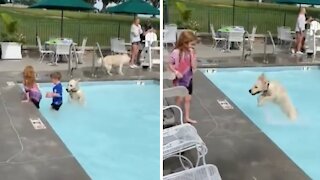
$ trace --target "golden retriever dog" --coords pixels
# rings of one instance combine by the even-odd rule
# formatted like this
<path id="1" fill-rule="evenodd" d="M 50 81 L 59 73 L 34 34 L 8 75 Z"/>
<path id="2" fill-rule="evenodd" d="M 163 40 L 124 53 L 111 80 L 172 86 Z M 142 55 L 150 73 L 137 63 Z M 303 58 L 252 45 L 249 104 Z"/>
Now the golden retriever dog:
<path id="1" fill-rule="evenodd" d="M 80 88 L 79 83 L 80 79 L 74 80 L 76 79 L 71 79 L 69 82 L 67 87 L 66 90 L 69 94 L 69 101 L 73 102 L 77 102 L 81 104 L 84 104 L 84 100 L 85 98 L 83 93 Z"/>
<path id="2" fill-rule="evenodd" d="M 122 54 L 118 55 L 110 55 L 103 58 L 101 64 L 106 68 L 107 72 L 111 77 L 112 75 L 111 71 L 113 66 L 117 66 L 119 67 L 118 72 L 120 75 L 124 75 L 123 70 L 122 72 L 123 65 L 129 64 L 130 58 L 128 54 Z M 102 60 L 100 59 L 99 59 L 98 62 Z"/>
<path id="3" fill-rule="evenodd" d="M 279 83 L 274 81 L 270 81 L 266 78 L 264 74 L 261 74 L 255 84 L 249 91 L 252 95 L 255 95 L 260 94 L 258 98 L 258 106 L 261 106 L 267 102 L 271 102 L 277 104 L 281 109 L 288 117 L 291 120 L 295 120 L 297 117 L 297 113 L 296 109 L 292 103 L 284 87 Z"/>

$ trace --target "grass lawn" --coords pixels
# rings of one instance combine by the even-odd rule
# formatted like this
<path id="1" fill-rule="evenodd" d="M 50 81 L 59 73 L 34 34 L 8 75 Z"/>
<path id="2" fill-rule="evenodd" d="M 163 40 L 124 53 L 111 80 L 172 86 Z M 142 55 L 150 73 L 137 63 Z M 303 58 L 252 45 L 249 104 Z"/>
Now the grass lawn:
<path id="1" fill-rule="evenodd" d="M 235 13 L 235 21 L 234 25 L 244 26 L 247 31 L 251 32 L 252 26 L 257 25 L 257 33 L 265 34 L 267 31 L 271 31 L 272 33 L 276 33 L 277 26 L 281 26 L 285 25 L 294 28 L 299 8 L 293 5 L 282 5 L 271 3 L 266 3 L 260 4 L 256 2 L 240 1 L 236 0 Z M 221 26 L 225 26 L 232 25 L 233 13 L 233 0 L 168 0 L 169 12 L 169 23 L 175 23 L 179 19 L 179 15 L 177 11 L 175 6 L 175 2 L 180 1 L 185 3 L 188 8 L 192 10 L 192 19 L 196 21 L 200 24 L 200 31 L 205 32 L 209 32 L 209 24 L 212 23 L 215 27 L 215 29 L 219 29 Z M 308 15 L 315 17 L 319 17 L 320 9 L 312 8 L 307 8 Z"/>
<path id="2" fill-rule="evenodd" d="M 97 41 L 103 46 L 109 46 L 109 41 L 111 37 L 117 37 L 119 25 L 120 25 L 120 37 L 125 38 L 128 42 L 130 27 L 134 16 L 102 14 L 97 14 L 90 12 L 86 12 L 64 11 L 64 37 L 72 38 L 76 42 L 81 43 L 82 37 L 88 37 L 88 45 L 94 45 Z M 27 36 L 27 45 L 36 45 L 36 35 L 40 36 L 41 40 L 45 41 L 52 37 L 60 37 L 60 31 L 61 11 L 36 9 L 5 7 L 0 7 L 0 13 L 8 13 L 19 21 L 20 32 Z M 159 28 L 159 19 L 151 19 L 154 25 L 154 27 Z M 2 30 L 2 26 L 0 23 L 0 31 Z M 145 19 L 142 19 L 142 23 L 144 23 Z"/>

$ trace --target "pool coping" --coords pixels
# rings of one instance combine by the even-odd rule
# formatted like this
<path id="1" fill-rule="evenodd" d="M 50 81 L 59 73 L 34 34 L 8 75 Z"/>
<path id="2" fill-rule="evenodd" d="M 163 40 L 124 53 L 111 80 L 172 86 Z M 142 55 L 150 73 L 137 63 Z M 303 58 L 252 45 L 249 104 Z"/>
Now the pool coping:
<path id="1" fill-rule="evenodd" d="M 198 131 L 198 133 L 207 145 L 209 153 L 206 156 L 207 164 L 215 164 L 218 168 L 222 179 L 234 180 L 245 179 L 279 179 L 283 180 L 300 179 L 310 179 L 307 174 L 303 171 L 248 118 L 229 98 L 206 77 L 200 70 L 194 74 L 194 92 L 191 104 L 191 118 L 197 119 L 198 123 L 194 125 Z M 232 110 L 223 110 L 218 103 L 216 99 L 225 99 L 235 108 Z M 177 166 L 177 161 L 164 162 L 164 169 L 167 173 L 175 169 L 171 169 Z M 164 81 L 164 87 L 170 87 L 172 84 L 168 81 Z M 174 104 L 174 99 L 165 99 L 170 104 Z M 189 156 L 194 157 L 194 153 Z M 207 97 L 215 97 L 213 99 Z"/>
<path id="2" fill-rule="evenodd" d="M 5 113 L 7 108 L 11 118 L 2 118 L 7 120 L 0 121 L 0 142 L 9 145 L 5 148 L 0 149 L 0 156 L 6 156 L 1 159 L 7 159 L 8 154 L 19 149 L 19 145 L 14 138 L 16 132 L 10 128 L 10 123 L 17 127 L 17 132 L 22 135 L 27 134 L 21 137 L 24 141 L 22 142 L 25 147 L 17 157 L 14 157 L 15 162 L 12 163 L 0 162 L 0 169 L 1 179 L 7 180 L 16 179 L 33 180 L 52 179 L 67 180 L 71 179 L 84 180 L 91 179 L 83 168 L 51 126 L 41 112 L 30 103 L 21 103 L 22 90 L 20 85 L 21 81 L 21 72 L 0 72 L 0 96 L 6 99 L 0 98 L 0 112 Z M 138 72 L 139 76 L 135 76 L 137 70 L 131 70 L 128 75 L 124 76 L 116 75 L 111 77 L 107 76 L 95 78 L 90 78 L 84 75 L 84 71 L 89 68 L 82 68 L 79 73 L 74 75 L 74 78 L 79 78 L 84 82 L 94 83 L 95 82 L 111 82 L 146 81 L 151 83 L 160 84 L 159 79 L 159 72 Z M 49 74 L 54 71 L 39 71 L 37 83 L 50 83 Z M 35 130 L 31 123 L 31 119 L 40 118 L 41 122 L 45 125 L 46 129 Z M 62 82 L 67 82 L 71 79 L 68 75 L 67 71 L 61 71 L 62 75 Z M 12 86 L 8 86 L 7 82 L 12 82 L 16 84 Z M 1 102 L 6 104 L 1 106 Z"/>

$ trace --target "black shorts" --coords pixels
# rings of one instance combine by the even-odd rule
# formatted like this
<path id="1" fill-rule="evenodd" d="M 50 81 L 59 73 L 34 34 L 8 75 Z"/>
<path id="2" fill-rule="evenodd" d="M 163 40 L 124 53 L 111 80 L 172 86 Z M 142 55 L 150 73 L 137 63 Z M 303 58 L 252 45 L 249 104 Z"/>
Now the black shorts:
<path id="1" fill-rule="evenodd" d="M 31 101 L 39 110 L 40 106 L 39 107 L 40 103 L 40 102 L 33 99 L 31 99 Z"/>
<path id="2" fill-rule="evenodd" d="M 62 104 L 62 103 L 58 105 L 57 104 L 53 104 L 53 102 L 51 105 L 52 109 L 56 110 L 57 112 L 59 110 Z"/>
<path id="3" fill-rule="evenodd" d="M 192 95 L 193 89 L 193 83 L 191 78 L 189 85 L 189 86 L 186 87 L 188 91 L 189 95 Z"/>

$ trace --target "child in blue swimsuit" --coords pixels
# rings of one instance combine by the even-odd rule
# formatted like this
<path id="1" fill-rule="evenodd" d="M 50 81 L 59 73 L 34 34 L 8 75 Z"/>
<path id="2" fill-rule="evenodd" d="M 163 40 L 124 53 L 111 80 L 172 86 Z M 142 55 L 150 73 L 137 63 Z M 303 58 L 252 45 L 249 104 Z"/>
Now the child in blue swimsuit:
<path id="1" fill-rule="evenodd" d="M 51 105 L 52 109 L 56 110 L 57 111 L 59 110 L 63 102 L 62 94 L 63 92 L 63 88 L 61 82 L 60 83 L 61 77 L 61 73 L 57 72 L 56 72 L 50 75 L 51 80 L 54 85 L 53 90 L 53 92 L 48 92 L 46 95 L 47 98 L 52 98 L 52 103 Z"/>

